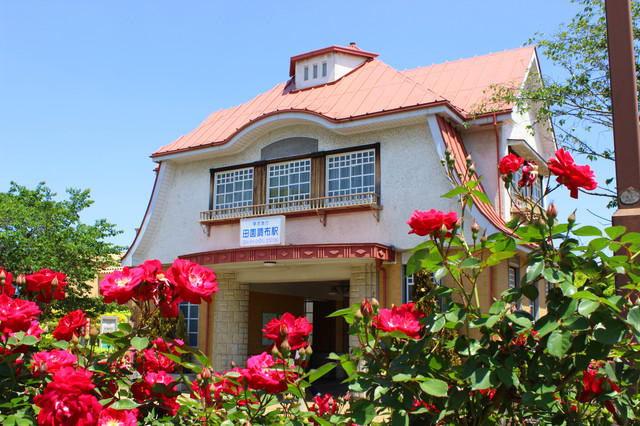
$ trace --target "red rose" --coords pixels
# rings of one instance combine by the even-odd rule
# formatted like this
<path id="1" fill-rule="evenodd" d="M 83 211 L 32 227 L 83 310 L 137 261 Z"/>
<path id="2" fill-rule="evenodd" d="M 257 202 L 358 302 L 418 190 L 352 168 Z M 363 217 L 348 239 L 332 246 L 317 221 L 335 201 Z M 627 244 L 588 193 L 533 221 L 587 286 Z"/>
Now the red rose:
<path id="1" fill-rule="evenodd" d="M 521 167 L 525 160 L 524 159 L 513 154 L 509 154 L 502 158 L 500 162 L 499 167 L 501 174 L 506 175 L 511 174 L 517 171 Z"/>
<path id="2" fill-rule="evenodd" d="M 425 316 L 421 310 L 414 310 L 414 303 L 408 303 L 399 307 L 395 306 L 391 309 L 381 309 L 378 316 L 374 318 L 373 323 L 376 328 L 385 332 L 401 331 L 410 338 L 419 339 L 419 333 L 421 329 L 419 319 Z"/>
<path id="3" fill-rule="evenodd" d="M 97 426 L 137 426 L 138 409 L 128 410 L 118 410 L 111 408 L 105 408 L 100 414 L 98 421 Z"/>
<path id="4" fill-rule="evenodd" d="M 300 317 L 296 318 L 291 314 L 287 312 L 280 319 L 274 318 L 268 323 L 262 331 L 265 333 L 264 337 L 274 340 L 274 344 L 279 350 L 285 338 L 292 350 L 301 348 L 307 345 L 306 338 L 312 330 L 312 326 L 305 317 Z"/>
<path id="5" fill-rule="evenodd" d="M 41 408 L 38 417 L 38 425 L 96 425 L 102 407 L 98 400 L 93 394 L 94 385 L 91 381 L 92 373 L 83 369 L 77 370 L 66 366 L 53 375 L 53 380 L 46 387 L 42 395 L 35 395 L 34 400 L 35 405 Z"/>
<path id="6" fill-rule="evenodd" d="M 314 397 L 313 401 L 314 403 L 309 407 L 310 411 L 316 412 L 319 416 L 323 416 L 325 414 L 336 414 L 339 408 L 337 403 L 334 399 L 330 394 L 325 394 L 323 397 L 319 394 Z"/>
<path id="7" fill-rule="evenodd" d="M 53 338 L 60 340 L 70 341 L 74 335 L 79 337 L 87 322 L 84 312 L 80 309 L 79 309 L 66 315 L 59 321 L 58 325 L 52 334 Z"/>
<path id="8" fill-rule="evenodd" d="M 158 398 L 162 409 L 175 415 L 180 406 L 176 401 L 177 396 L 168 396 L 167 393 L 176 391 L 176 382 L 169 374 L 163 371 L 156 372 L 149 372 L 144 375 L 141 380 L 136 382 L 131 385 L 131 391 L 135 400 L 141 404 L 148 400 L 154 398 Z M 153 388 L 155 384 L 162 384 L 167 391 L 159 393 L 154 392 Z"/>
<path id="9" fill-rule="evenodd" d="M 0 267 L 0 293 L 4 293 L 8 296 L 13 296 L 15 293 L 15 288 L 12 284 L 13 276 L 10 272 L 4 271 L 2 267 Z"/>
<path id="10" fill-rule="evenodd" d="M 173 282 L 179 296 L 186 301 L 196 304 L 200 304 L 203 299 L 209 303 L 213 302 L 210 295 L 218 291 L 216 276 L 213 271 L 188 260 L 180 259 L 176 259 L 167 272 L 168 279 Z"/>
<path id="11" fill-rule="evenodd" d="M 589 368 L 591 369 L 583 372 L 583 385 L 584 387 L 577 400 L 582 403 L 588 402 L 605 392 L 603 385 L 607 386 L 609 388 L 606 392 L 615 391 L 620 393 L 621 389 L 609 379 L 605 377 L 596 378 L 598 374 L 596 369 Z M 605 400 L 605 408 L 612 413 L 615 413 L 615 408 L 611 400 Z"/>
<path id="12" fill-rule="evenodd" d="M 99 292 L 104 298 L 104 303 L 111 303 L 117 300 L 118 304 L 122 305 L 138 295 L 138 291 L 146 272 L 140 268 L 131 269 L 125 266 L 122 271 L 116 271 L 106 276 L 104 280 L 100 282 L 100 287 Z"/>
<path id="13" fill-rule="evenodd" d="M 175 362 L 162 354 L 180 355 L 174 348 L 176 346 L 159 338 L 152 342 L 155 348 L 145 349 L 140 352 L 137 358 L 137 370 L 140 374 L 144 374 L 147 372 L 157 372 L 161 371 L 172 372 L 175 368 Z M 176 340 L 180 345 L 184 344 L 181 340 L 177 339 Z"/>
<path id="14" fill-rule="evenodd" d="M 65 281 L 66 275 L 59 272 L 53 272 L 49 269 L 43 269 L 38 272 L 30 275 L 25 276 L 27 288 L 26 289 L 27 293 L 36 293 L 36 301 L 47 303 L 51 302 L 52 297 L 58 300 L 63 300 L 65 296 L 63 289 L 69 284 Z"/>
<path id="15" fill-rule="evenodd" d="M 578 195 L 578 188 L 582 187 L 588 190 L 593 190 L 597 188 L 597 184 L 594 173 L 587 164 L 584 166 L 576 165 L 571 155 L 562 148 L 555 152 L 556 157 L 549 160 L 548 165 L 550 172 L 557 176 L 557 182 L 566 186 L 570 191 L 570 196 L 577 199 Z"/>
<path id="16" fill-rule="evenodd" d="M 407 223 L 412 229 L 408 232 L 421 236 L 427 236 L 439 232 L 443 225 L 449 230 L 451 230 L 458 219 L 456 212 L 452 211 L 446 214 L 444 212 L 433 209 L 429 211 L 422 212 L 415 210 L 412 217 Z"/>
<path id="17" fill-rule="evenodd" d="M 61 369 L 66 367 L 70 367 L 74 368 L 78 361 L 77 357 L 73 354 L 65 350 L 54 349 L 50 351 L 42 351 L 34 354 L 32 358 L 32 364 L 30 368 L 34 377 L 39 378 L 43 374 L 54 374 Z"/>
<path id="18" fill-rule="evenodd" d="M 37 316 L 41 312 L 36 303 L 30 301 L 19 299 L 14 299 L 3 293 L 0 296 L 0 331 L 3 333 L 13 333 L 21 331 L 28 331 L 32 325 L 32 321 L 36 320 Z"/>
<path id="19" fill-rule="evenodd" d="M 296 375 L 282 360 L 274 361 L 273 356 L 264 352 L 262 354 L 254 356 L 248 359 L 247 364 L 247 368 L 241 372 L 247 381 L 247 386 L 252 389 L 257 390 L 264 390 L 269 393 L 273 394 L 283 392 L 288 388 L 288 383 L 294 380 Z"/>

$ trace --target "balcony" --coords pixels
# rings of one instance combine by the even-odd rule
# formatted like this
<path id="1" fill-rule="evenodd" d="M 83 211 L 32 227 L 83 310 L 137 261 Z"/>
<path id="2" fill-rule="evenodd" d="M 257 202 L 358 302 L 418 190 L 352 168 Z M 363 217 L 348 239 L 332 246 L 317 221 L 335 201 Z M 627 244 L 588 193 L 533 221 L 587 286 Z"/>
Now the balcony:
<path id="1" fill-rule="evenodd" d="M 383 209 L 379 202 L 379 195 L 372 193 L 361 193 L 290 201 L 268 204 L 254 205 L 202 211 L 198 222 L 203 226 L 209 227 L 218 224 L 238 221 L 244 218 L 275 215 L 296 216 L 317 215 L 325 227 L 327 213 L 335 213 L 348 211 L 369 210 L 373 212 L 375 218 L 379 221 L 379 211 Z"/>

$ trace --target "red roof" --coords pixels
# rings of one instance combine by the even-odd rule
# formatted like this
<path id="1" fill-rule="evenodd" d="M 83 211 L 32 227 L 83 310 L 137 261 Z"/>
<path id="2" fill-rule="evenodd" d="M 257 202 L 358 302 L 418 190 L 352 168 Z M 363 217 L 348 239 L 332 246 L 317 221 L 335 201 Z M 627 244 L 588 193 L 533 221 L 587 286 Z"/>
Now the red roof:
<path id="1" fill-rule="evenodd" d="M 382 114 L 388 114 L 409 109 L 422 108 L 439 104 L 446 104 L 458 111 L 463 117 L 468 118 L 471 105 L 478 103 L 484 98 L 483 90 L 488 89 L 490 84 L 503 84 L 522 81 L 535 49 L 531 46 L 504 52 L 401 72 L 369 55 L 376 55 L 353 48 L 339 48 L 349 50 L 353 54 L 363 53 L 369 59 L 337 81 L 296 91 L 292 80 L 281 84 L 248 102 L 239 106 L 215 112 L 193 131 L 156 151 L 151 157 L 157 157 L 173 153 L 225 144 L 243 129 L 259 119 L 283 112 L 303 112 L 321 116 L 332 122 L 350 121 Z M 334 49 L 338 47 L 334 46 L 316 52 Z"/>

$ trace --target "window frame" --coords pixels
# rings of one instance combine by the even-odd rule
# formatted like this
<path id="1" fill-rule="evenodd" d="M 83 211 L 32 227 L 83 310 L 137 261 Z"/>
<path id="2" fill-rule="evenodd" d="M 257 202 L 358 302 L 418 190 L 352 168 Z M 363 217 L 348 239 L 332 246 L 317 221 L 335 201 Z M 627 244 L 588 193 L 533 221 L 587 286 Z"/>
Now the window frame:
<path id="1" fill-rule="evenodd" d="M 316 63 L 314 64 L 313 65 L 313 79 L 317 79 L 318 77 L 318 64 Z"/>
<path id="2" fill-rule="evenodd" d="M 376 192 L 376 185 L 377 169 L 376 171 L 377 154 L 374 148 L 368 148 L 370 149 L 359 150 L 326 155 L 325 174 L 325 197 L 347 195 L 354 195 L 366 193 Z M 358 167 L 357 164 L 351 164 L 352 160 L 350 157 L 348 160 L 349 176 L 345 177 L 341 176 L 334 178 L 331 177 L 331 163 L 330 159 L 348 155 L 349 156 L 361 153 L 368 153 L 373 152 L 373 173 L 363 173 L 365 164 L 371 164 L 370 162 L 362 163 L 363 172 L 356 176 L 361 178 L 363 182 L 360 184 L 360 188 L 369 187 L 373 187 L 373 191 L 368 191 L 362 190 L 358 192 L 350 192 L 354 189 L 351 185 L 355 176 L 352 173 L 353 167 Z M 340 188 L 331 190 L 331 185 L 332 181 L 336 181 L 340 185 L 341 181 L 346 179 L 350 180 L 350 185 L 347 193 L 341 194 L 344 190 Z M 364 178 L 372 175 L 373 174 L 373 185 L 364 185 Z M 339 172 L 343 169 L 339 165 L 336 167 Z M 331 192 L 336 192 L 338 193 L 331 194 Z"/>
<path id="3" fill-rule="evenodd" d="M 185 343 L 189 344 L 190 347 L 198 348 L 199 340 L 199 324 L 200 304 L 194 304 L 189 302 L 183 301 L 178 304 L 179 312 L 182 312 L 184 317 L 187 328 L 187 332 L 189 340 Z M 196 330 L 192 332 L 191 324 L 195 319 Z M 191 313 L 194 308 L 196 309 L 196 314 L 195 318 L 191 318 Z M 195 337 L 195 345 L 191 345 L 191 337 L 193 334 Z M 184 314 L 183 308 L 186 308 L 187 315 Z"/>
<path id="4" fill-rule="evenodd" d="M 328 66 L 326 61 L 323 61 L 322 64 L 322 77 L 326 77 L 327 75 L 328 70 Z"/>
<path id="5" fill-rule="evenodd" d="M 244 168 L 239 168 L 230 170 L 218 171 L 212 175 L 212 182 L 211 182 L 213 194 L 210 200 L 210 210 L 227 208 L 234 207 L 251 207 L 254 203 L 253 189 L 255 185 L 255 169 L 252 167 L 246 167 Z M 231 201 L 232 206 L 226 206 L 229 203 L 223 203 L 226 207 L 218 207 L 216 200 L 219 194 L 218 191 L 218 186 L 229 184 L 227 183 L 218 183 L 217 178 L 224 174 L 236 173 L 251 170 L 251 199 L 250 204 L 233 205 L 237 202 Z M 243 188 L 240 192 L 243 193 L 248 191 Z M 245 201 L 244 196 L 240 203 Z M 235 190 L 230 194 L 236 194 Z M 231 183 L 236 184 L 235 180 Z M 246 181 L 247 179 L 241 181 Z"/>
<path id="6" fill-rule="evenodd" d="M 308 66 L 304 66 L 304 81 L 308 81 L 309 79 L 309 68 Z"/>

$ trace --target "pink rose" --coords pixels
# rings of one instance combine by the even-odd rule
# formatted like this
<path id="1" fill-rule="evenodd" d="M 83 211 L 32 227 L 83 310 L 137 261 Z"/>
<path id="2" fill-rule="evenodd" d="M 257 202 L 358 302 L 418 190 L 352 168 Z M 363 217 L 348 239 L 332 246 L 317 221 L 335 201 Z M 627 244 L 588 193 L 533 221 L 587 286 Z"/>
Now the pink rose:
<path id="1" fill-rule="evenodd" d="M 419 322 L 420 318 L 424 317 L 424 313 L 419 310 L 414 310 L 414 303 L 408 303 L 399 307 L 395 306 L 391 309 L 380 309 L 379 314 L 373 321 L 374 326 L 381 331 L 388 332 L 398 331 L 402 332 L 410 338 L 419 339 L 419 333 L 422 327 Z"/>
<path id="2" fill-rule="evenodd" d="M 78 310 L 71 312 L 60 319 L 58 325 L 52 334 L 53 338 L 60 340 L 70 341 L 74 335 L 79 337 L 87 322 L 84 312 L 80 308 Z"/>
<path id="3" fill-rule="evenodd" d="M 427 236 L 439 232 L 443 225 L 445 226 L 447 230 L 451 230 L 458 219 L 456 212 L 452 211 L 446 214 L 444 212 L 433 210 L 422 212 L 415 210 L 412 217 L 407 223 L 412 229 L 408 232 L 421 236 Z"/>
<path id="4" fill-rule="evenodd" d="M 99 292 L 104 298 L 104 303 L 111 303 L 116 300 L 121 305 L 126 303 L 138 294 L 138 289 L 144 277 L 145 271 L 140 268 L 131 269 L 125 266 L 122 271 L 116 271 L 106 276 L 104 280 L 100 282 L 100 287 Z"/>
<path id="5" fill-rule="evenodd" d="M 27 331 L 31 327 L 33 322 L 41 311 L 35 303 L 30 301 L 19 299 L 13 299 L 2 292 L 0 295 L 0 331 L 3 333 L 13 333 L 21 331 Z"/>
<path id="6" fill-rule="evenodd" d="M 98 420 L 102 407 L 93 393 L 94 386 L 91 380 L 92 373 L 83 369 L 76 370 L 71 367 L 64 367 L 53 375 L 53 379 L 45 388 L 42 395 L 35 395 L 34 400 L 35 405 L 41 408 L 38 417 L 38 425 L 61 425 L 95 425 Z"/>
<path id="7" fill-rule="evenodd" d="M 75 367 L 78 361 L 77 357 L 73 354 L 65 350 L 54 349 L 50 351 L 42 351 L 34 354 L 32 358 L 32 364 L 30 368 L 34 377 L 39 378 L 43 374 L 54 374 L 61 369 L 67 367 Z"/>
<path id="8" fill-rule="evenodd" d="M 520 187 L 529 187 L 533 185 L 537 178 L 538 174 L 538 168 L 537 164 L 533 161 L 529 161 L 523 166 L 522 171 L 522 177 L 518 183 Z"/>
<path id="9" fill-rule="evenodd" d="M 506 175 L 511 174 L 515 172 L 521 167 L 525 160 L 524 159 L 513 154 L 509 154 L 502 158 L 500 162 L 499 167 L 501 174 Z"/>
<path id="10" fill-rule="evenodd" d="M 167 272 L 167 276 L 173 283 L 179 296 L 184 300 L 196 304 L 200 304 L 203 299 L 209 303 L 213 302 L 210 295 L 218 291 L 216 276 L 213 271 L 188 260 L 180 259 L 176 259 Z"/>
<path id="11" fill-rule="evenodd" d="M 272 394 L 283 392 L 288 388 L 288 383 L 294 380 L 296 375 L 282 360 L 274 361 L 273 356 L 264 352 L 262 354 L 254 356 L 248 359 L 247 364 L 247 368 L 241 372 L 247 381 L 247 386 L 252 389 L 265 391 Z"/>
<path id="12" fill-rule="evenodd" d="M 262 331 L 265 333 L 264 337 L 274 340 L 274 344 L 279 350 L 285 338 L 292 350 L 301 348 L 307 345 L 306 339 L 312 330 L 312 326 L 305 317 L 296 318 L 291 314 L 287 312 L 280 319 L 274 318 L 268 323 Z"/>
<path id="13" fill-rule="evenodd" d="M 49 269 L 42 269 L 39 272 L 25 276 L 27 293 L 36 293 L 36 301 L 47 303 L 51 303 L 52 297 L 58 300 L 63 300 L 65 296 L 63 289 L 69 284 L 65 281 L 66 275 L 59 272 L 53 272 Z"/>
<path id="14" fill-rule="evenodd" d="M 570 191 L 570 197 L 577 199 L 578 195 L 578 188 L 582 187 L 588 190 L 593 190 L 597 188 L 597 184 L 594 173 L 589 166 L 584 166 L 576 165 L 571 155 L 562 148 L 555 152 L 556 157 L 549 160 L 548 165 L 550 172 L 557 176 L 557 182 L 566 186 Z"/>
<path id="15" fill-rule="evenodd" d="M 138 409 L 128 410 L 118 410 L 111 408 L 105 408 L 100 414 L 98 421 L 97 426 L 137 426 Z"/>

